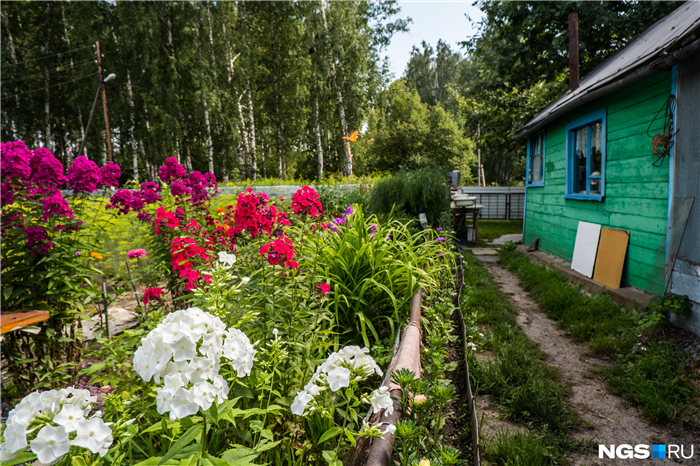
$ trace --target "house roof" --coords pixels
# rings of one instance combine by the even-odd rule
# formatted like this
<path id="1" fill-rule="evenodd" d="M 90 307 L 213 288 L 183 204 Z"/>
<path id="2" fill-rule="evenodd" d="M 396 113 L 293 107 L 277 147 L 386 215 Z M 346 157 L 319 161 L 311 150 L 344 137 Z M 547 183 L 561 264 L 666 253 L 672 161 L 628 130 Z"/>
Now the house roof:
<path id="1" fill-rule="evenodd" d="M 593 99 L 598 98 L 615 90 L 614 84 L 626 79 L 626 85 L 662 69 L 666 69 L 698 50 L 700 30 L 700 1 L 689 1 L 647 29 L 627 45 L 616 52 L 606 59 L 582 80 L 579 87 L 573 92 L 568 91 L 558 98 L 514 134 L 513 138 L 518 139 L 537 131 L 556 118 Z M 687 54 L 677 55 L 680 49 L 688 50 Z"/>

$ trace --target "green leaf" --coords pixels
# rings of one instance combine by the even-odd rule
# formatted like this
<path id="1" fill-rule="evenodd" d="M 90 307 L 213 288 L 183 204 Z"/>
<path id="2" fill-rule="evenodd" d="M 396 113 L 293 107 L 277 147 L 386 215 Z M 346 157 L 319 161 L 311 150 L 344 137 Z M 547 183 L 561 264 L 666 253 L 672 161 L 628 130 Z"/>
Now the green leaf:
<path id="1" fill-rule="evenodd" d="M 350 430 L 346 429 L 345 428 L 344 433 L 354 447 L 356 447 L 356 442 L 354 436 L 351 432 Z"/>
<path id="2" fill-rule="evenodd" d="M 167 454 L 163 457 L 158 465 L 159 466 L 164 464 L 192 441 L 200 435 L 202 430 L 203 429 L 201 425 L 196 425 L 189 428 L 181 438 L 173 445 L 171 447 Z"/>
<path id="3" fill-rule="evenodd" d="M 165 462 L 162 462 L 162 457 L 154 457 L 138 463 L 133 466 L 158 466 L 162 465 L 173 466 L 179 466 L 180 462 L 179 461 L 170 459 Z"/>
<path id="4" fill-rule="evenodd" d="M 85 461 L 83 457 L 77 456 L 79 457 L 75 457 L 71 458 L 71 466 L 88 466 L 86 461 Z"/>
<path id="5" fill-rule="evenodd" d="M 256 449 L 257 452 L 261 453 L 265 451 L 269 450 L 275 447 L 280 443 L 283 441 L 281 440 L 273 442 L 268 442 L 262 445 L 259 445 Z"/>
<path id="6" fill-rule="evenodd" d="M 274 436 L 271 430 L 267 429 L 263 429 L 261 432 L 261 436 L 271 441 L 274 441 Z"/>
<path id="7" fill-rule="evenodd" d="M 319 445 L 336 436 L 342 433 L 343 429 L 337 426 L 334 426 L 327 430 L 321 437 L 318 442 Z"/>

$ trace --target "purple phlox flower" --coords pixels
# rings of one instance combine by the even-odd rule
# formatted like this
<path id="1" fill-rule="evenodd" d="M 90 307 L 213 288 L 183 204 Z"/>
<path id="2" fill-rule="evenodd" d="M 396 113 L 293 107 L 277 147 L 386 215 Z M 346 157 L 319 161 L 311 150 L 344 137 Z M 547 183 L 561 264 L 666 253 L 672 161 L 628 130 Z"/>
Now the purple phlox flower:
<path id="1" fill-rule="evenodd" d="M 355 214 L 356 210 L 356 209 L 353 205 L 349 205 L 351 206 L 348 206 L 343 217 L 344 218 Z"/>
<path id="2" fill-rule="evenodd" d="M 442 251 L 441 253 L 438 254 L 441 258 L 443 255 Z"/>
<path id="3" fill-rule="evenodd" d="M 442 242 L 446 241 L 446 238 L 442 237 L 439 237 L 434 239 L 434 242 Z"/>
<path id="4" fill-rule="evenodd" d="M 20 141 L 15 141 L 6 143 L 0 143 L 0 175 L 4 179 L 8 179 L 13 178 L 21 180 L 28 180 L 31 174 L 31 169 L 29 163 L 31 154 L 24 142 Z"/>
<path id="5" fill-rule="evenodd" d="M 343 226 L 345 222 L 345 216 L 341 217 L 343 218 L 339 217 L 332 220 L 332 224 L 334 224 L 338 226 Z"/>
<path id="6" fill-rule="evenodd" d="M 170 183 L 183 180 L 187 174 L 185 169 L 180 164 L 175 157 L 170 157 L 165 160 L 164 165 L 159 168 L 159 178 L 166 183 Z"/>
<path id="7" fill-rule="evenodd" d="M 99 167 L 92 161 L 81 155 L 75 159 L 68 171 L 68 184 L 74 193 L 91 193 L 95 191 L 102 181 Z"/>
<path id="8" fill-rule="evenodd" d="M 377 224 L 376 223 L 372 223 L 374 224 L 371 224 L 368 230 L 369 233 L 375 233 L 375 232 L 377 228 Z"/>
<path id="9" fill-rule="evenodd" d="M 82 255 L 81 254 L 81 252 L 79 251 L 75 251 L 75 255 L 78 256 Z"/>
<path id="10" fill-rule="evenodd" d="M 48 222 L 51 217 L 55 215 L 71 218 L 75 217 L 72 210 L 66 201 L 62 196 L 60 191 L 57 190 L 43 200 L 43 215 L 42 217 L 44 222 Z"/>
<path id="11" fill-rule="evenodd" d="M 26 246 L 30 251 L 30 255 L 34 255 L 38 252 L 41 253 L 46 253 L 55 246 L 48 240 L 48 236 L 43 227 L 28 227 L 23 229 L 27 240 L 26 242 Z"/>
<path id="12" fill-rule="evenodd" d="M 436 231 L 443 231 L 443 229 L 441 228 L 436 228 Z"/>
<path id="13" fill-rule="evenodd" d="M 100 169 L 100 173 L 103 185 L 107 186 L 118 187 L 119 185 L 119 178 L 121 175 L 121 169 L 119 165 L 111 161 L 106 164 Z"/>

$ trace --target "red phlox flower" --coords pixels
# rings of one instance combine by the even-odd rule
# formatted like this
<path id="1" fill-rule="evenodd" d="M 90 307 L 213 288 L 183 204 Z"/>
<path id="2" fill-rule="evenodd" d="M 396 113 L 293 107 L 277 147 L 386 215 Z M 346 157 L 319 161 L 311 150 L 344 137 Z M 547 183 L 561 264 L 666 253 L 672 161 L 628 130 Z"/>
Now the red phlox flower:
<path id="1" fill-rule="evenodd" d="M 144 293 L 143 298 L 144 305 L 146 305 L 151 301 L 159 298 L 164 292 L 163 290 L 157 287 L 150 287 L 146 289 Z"/>
<path id="2" fill-rule="evenodd" d="M 323 208 L 320 202 L 318 193 L 312 188 L 308 186 L 304 186 L 295 192 L 291 206 L 292 209 L 295 214 L 306 215 L 313 217 L 323 212 Z"/>

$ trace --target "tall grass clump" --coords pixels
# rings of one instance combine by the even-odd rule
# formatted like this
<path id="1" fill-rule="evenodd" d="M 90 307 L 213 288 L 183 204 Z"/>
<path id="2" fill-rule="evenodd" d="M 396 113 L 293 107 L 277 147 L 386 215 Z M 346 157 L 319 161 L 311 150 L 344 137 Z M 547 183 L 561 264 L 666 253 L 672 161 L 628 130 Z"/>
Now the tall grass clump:
<path id="1" fill-rule="evenodd" d="M 435 166 L 427 169 L 417 170 L 402 169 L 392 176 L 376 183 L 372 191 L 369 204 L 373 213 L 388 213 L 395 209 L 400 213 L 415 218 L 421 213 L 425 213 L 431 225 L 438 226 L 442 212 L 449 210 L 450 204 L 449 189 L 445 183 L 445 172 Z"/>

